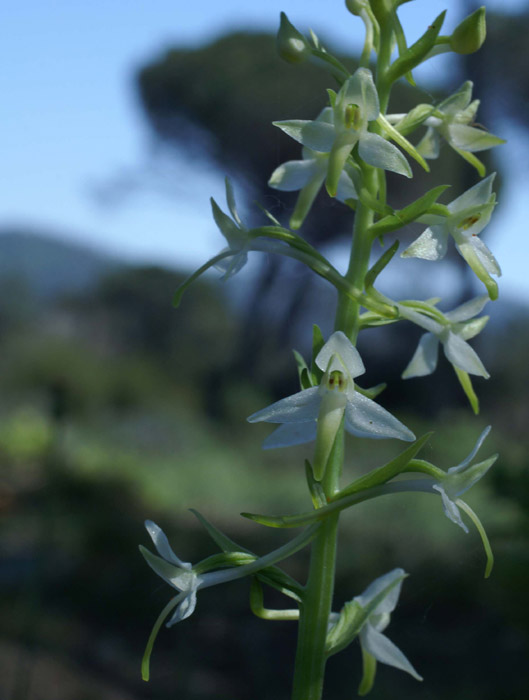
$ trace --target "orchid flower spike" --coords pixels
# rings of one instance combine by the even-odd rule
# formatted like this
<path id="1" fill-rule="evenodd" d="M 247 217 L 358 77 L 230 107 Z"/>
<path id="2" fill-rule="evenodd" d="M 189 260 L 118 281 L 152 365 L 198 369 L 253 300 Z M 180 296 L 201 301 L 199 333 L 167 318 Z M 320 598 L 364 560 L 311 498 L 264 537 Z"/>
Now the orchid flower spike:
<path id="1" fill-rule="evenodd" d="M 328 154 L 328 162 L 326 182 L 327 192 L 333 197 L 337 196 L 341 173 L 354 147 L 358 144 L 358 153 L 360 158 L 370 165 L 411 177 L 412 173 L 407 160 L 399 150 L 381 136 L 368 131 L 369 123 L 375 121 L 379 116 L 380 109 L 378 96 L 371 71 L 366 68 L 359 68 L 343 84 L 339 92 L 331 97 L 332 106 L 315 121 L 299 120 L 282 121 L 273 123 L 301 144 L 315 152 Z M 280 174 L 276 175 L 276 180 L 281 180 Z M 312 166 L 305 166 L 308 170 Z"/>
<path id="2" fill-rule="evenodd" d="M 467 373 L 488 378 L 488 373 L 477 354 L 467 342 L 481 331 L 487 322 L 489 317 L 473 318 L 478 315 L 489 300 L 488 295 L 482 295 L 444 314 L 448 324 L 444 325 L 402 304 L 398 304 L 399 314 L 423 328 L 429 332 L 421 336 L 418 346 L 411 360 L 402 375 L 403 379 L 423 376 L 433 373 L 437 366 L 439 345 L 442 344 L 445 355 L 452 365 Z"/>
<path id="3" fill-rule="evenodd" d="M 469 507 L 458 498 L 468 490 L 487 473 L 497 459 L 497 454 L 477 464 L 471 464 L 478 451 L 491 430 L 489 425 L 481 434 L 469 455 L 459 464 L 448 469 L 445 476 L 441 478 L 439 482 L 433 486 L 441 495 L 446 516 L 468 533 L 468 529 L 462 521 L 458 506 L 463 508 L 471 517 L 476 515 L 468 512 Z"/>
<path id="4" fill-rule="evenodd" d="M 421 677 L 400 649 L 383 633 L 389 624 L 391 615 L 397 604 L 401 589 L 402 582 L 406 575 L 403 569 L 397 568 L 372 582 L 361 595 L 355 597 L 353 601 L 363 610 L 372 606 L 376 598 L 381 599 L 370 613 L 360 631 L 359 636 L 363 655 L 371 658 L 371 664 L 367 663 L 364 657 L 364 666 L 365 672 L 371 665 L 370 674 L 365 673 L 361 689 L 362 696 L 368 692 L 373 684 L 377 661 L 407 672 L 417 680 L 422 681 Z"/>
<path id="5" fill-rule="evenodd" d="M 320 152 L 305 146 L 302 151 L 303 160 L 289 161 L 279 166 L 272 174 L 268 183 L 270 187 L 283 191 L 300 191 L 295 208 L 289 223 L 292 229 L 300 228 L 309 212 L 316 197 L 327 175 L 330 154 L 326 152 Z M 345 202 L 350 199 L 356 200 L 358 196 L 349 170 L 351 166 L 345 165 L 339 176 L 336 197 L 340 201 Z M 313 123 L 321 123 L 333 125 L 333 110 L 327 106 Z"/>
<path id="6" fill-rule="evenodd" d="M 412 432 L 386 410 L 356 390 L 354 379 L 366 371 L 359 353 L 342 331 L 337 331 L 331 335 L 316 357 L 316 364 L 324 373 L 319 386 L 314 386 L 282 399 L 248 417 L 249 422 L 265 422 L 282 424 L 263 442 L 263 448 L 275 448 L 310 442 L 316 438 L 318 423 L 331 419 L 337 428 L 345 415 L 345 430 L 358 437 L 381 438 L 395 438 L 412 442 L 415 438 Z"/>
<path id="7" fill-rule="evenodd" d="M 479 105 L 479 100 L 471 101 L 473 85 L 472 81 L 466 81 L 456 92 L 436 106 L 435 115 L 426 119 L 427 132 L 417 146 L 417 150 L 426 158 L 433 159 L 439 157 L 441 136 L 457 152 L 477 168 L 481 175 L 485 174 L 484 167 L 477 158 L 473 158 L 470 154 L 488 149 L 506 142 L 502 139 L 497 137 L 484 129 L 469 125 L 474 121 Z"/>
<path id="8" fill-rule="evenodd" d="M 495 172 L 475 185 L 448 205 L 449 216 L 425 215 L 418 220 L 431 225 L 401 254 L 401 257 L 414 257 L 434 261 L 445 257 L 449 236 L 453 237 L 458 251 L 466 261 L 479 279 L 484 283 L 491 299 L 496 299 L 498 295 L 497 284 L 490 275 L 502 276 L 500 266 L 491 252 L 478 236 L 488 223 L 496 203 L 495 195 L 492 191 Z"/>

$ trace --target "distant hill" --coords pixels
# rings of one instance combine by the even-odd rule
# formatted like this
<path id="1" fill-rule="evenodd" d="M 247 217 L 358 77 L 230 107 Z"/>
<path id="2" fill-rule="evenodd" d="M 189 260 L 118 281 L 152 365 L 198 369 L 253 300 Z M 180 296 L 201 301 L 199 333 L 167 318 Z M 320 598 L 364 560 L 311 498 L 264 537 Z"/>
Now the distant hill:
<path id="1" fill-rule="evenodd" d="M 88 290 L 97 283 L 102 276 L 115 269 L 124 266 L 123 262 L 84 246 L 64 241 L 49 235 L 10 228 L 0 230 L 0 283 L 13 282 L 26 286 L 35 296 L 44 300 L 48 300 L 65 293 L 75 293 Z"/>

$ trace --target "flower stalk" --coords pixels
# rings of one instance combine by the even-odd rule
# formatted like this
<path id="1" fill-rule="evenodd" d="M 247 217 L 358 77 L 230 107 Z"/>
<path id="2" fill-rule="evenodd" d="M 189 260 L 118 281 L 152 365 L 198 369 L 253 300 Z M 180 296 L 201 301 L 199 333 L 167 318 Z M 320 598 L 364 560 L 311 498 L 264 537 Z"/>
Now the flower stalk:
<path id="1" fill-rule="evenodd" d="M 159 527 L 147 524 L 158 555 L 141 548 L 146 561 L 178 593 L 161 612 L 149 639 L 142 669 L 146 678 L 152 645 L 164 620 L 172 613 L 168 626 L 186 619 L 194 612 L 198 590 L 249 576 L 251 609 L 261 619 L 299 622 L 292 700 L 321 700 L 327 657 L 345 649 L 358 637 L 364 666 L 359 695 L 370 692 L 379 662 L 423 680 L 406 656 L 383 633 L 396 606 L 406 573 L 400 567 L 382 575 L 336 612 L 332 612 L 340 512 L 366 501 L 407 492 L 434 495 L 448 519 L 468 533 L 462 513 L 474 524 L 485 548 L 487 577 L 493 564 L 491 545 L 478 515 L 461 498 L 496 462 L 497 454 L 475 464 L 474 459 L 491 428 L 484 429 L 468 457 L 447 471 L 418 456 L 433 433 L 416 439 L 412 431 L 377 402 L 385 384 L 363 389 L 355 382 L 366 370 L 356 347 L 360 330 L 402 321 L 411 322 L 424 331 L 416 350 L 403 372 L 403 379 L 432 374 L 438 365 L 440 348 L 453 369 L 476 414 L 480 406 L 469 375 L 486 380 L 489 374 L 469 341 L 484 329 L 489 317 L 479 315 L 488 301 L 498 297 L 499 263 L 478 236 L 488 223 L 496 204 L 493 173 L 448 203 L 439 202 L 449 185 L 434 187 L 399 210 L 392 208 L 385 172 L 408 178 L 413 176 L 407 155 L 428 173 L 444 141 L 484 178 L 484 166 L 474 154 L 504 142 L 473 123 L 480 102 L 473 100 L 470 81 L 438 105 L 420 103 L 407 113 L 388 113 L 392 87 L 402 77 L 414 86 L 413 69 L 441 52 L 469 53 L 480 48 L 486 33 L 483 7 L 458 25 L 451 35 L 440 35 L 446 12 L 442 12 L 410 47 L 396 11 L 407 0 L 346 0 L 347 10 L 364 24 L 365 40 L 358 68 L 353 73 L 324 47 L 313 31 L 307 39 L 282 12 L 278 41 L 279 54 L 291 64 L 312 60 L 336 78 L 338 90 L 328 89 L 328 104 L 314 119 L 277 121 L 273 124 L 302 146 L 301 158 L 278 165 L 268 183 L 274 190 L 300 191 L 287 228 L 264 209 L 271 224 L 249 229 L 239 216 L 231 183 L 226 179 L 227 214 L 212 200 L 213 218 L 228 246 L 195 272 L 177 291 L 175 305 L 193 282 L 212 266 L 222 271 L 224 281 L 232 278 L 255 252 L 286 256 L 304 264 L 337 290 L 334 331 L 328 339 L 314 326 L 311 362 L 295 352 L 301 390 L 253 413 L 247 421 L 273 423 L 275 428 L 262 445 L 268 449 L 315 443 L 311 459 L 305 459 L 305 474 L 313 509 L 286 515 L 241 514 L 261 525 L 274 528 L 305 528 L 296 538 L 261 558 L 237 544 L 198 514 L 198 518 L 221 551 L 193 566 L 178 559 Z M 440 299 L 394 300 L 377 290 L 378 278 L 391 263 L 401 243 L 395 241 L 371 264 L 373 243 L 396 231 L 406 234 L 409 223 L 428 226 L 419 237 L 406 245 L 400 257 L 439 261 L 453 244 L 488 292 L 446 312 L 439 308 Z M 341 204 L 346 215 L 355 210 L 347 270 L 343 275 L 299 233 L 321 189 Z M 346 433 L 357 439 L 396 439 L 411 443 L 397 456 L 344 486 L 340 484 L 346 453 Z M 308 576 L 304 586 L 290 577 L 277 564 L 309 544 L 311 549 Z M 269 585 L 296 602 L 296 608 L 269 611 L 264 605 L 262 585 Z M 414 132 L 426 129 L 418 143 Z"/>

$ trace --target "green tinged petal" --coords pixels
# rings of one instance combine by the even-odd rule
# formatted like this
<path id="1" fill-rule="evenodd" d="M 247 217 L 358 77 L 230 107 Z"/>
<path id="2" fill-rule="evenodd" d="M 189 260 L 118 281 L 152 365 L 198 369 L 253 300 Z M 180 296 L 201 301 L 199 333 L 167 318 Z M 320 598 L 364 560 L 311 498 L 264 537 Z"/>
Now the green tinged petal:
<path id="1" fill-rule="evenodd" d="M 395 146 L 379 135 L 368 132 L 366 132 L 361 135 L 359 143 L 359 155 L 365 162 L 376 167 L 403 175 L 409 178 L 413 176 L 409 164 L 404 156 Z"/>
<path id="2" fill-rule="evenodd" d="M 506 143 L 506 141 L 498 137 L 483 129 L 477 128 L 463 124 L 455 124 L 447 125 L 447 141 L 455 148 L 469 152 L 479 152 Z"/>
<path id="3" fill-rule="evenodd" d="M 273 122 L 273 125 L 278 127 L 293 139 L 313 150 L 320 152 L 330 152 L 335 138 L 335 131 L 333 125 L 322 121 L 296 120 L 288 120 L 290 121 Z"/>

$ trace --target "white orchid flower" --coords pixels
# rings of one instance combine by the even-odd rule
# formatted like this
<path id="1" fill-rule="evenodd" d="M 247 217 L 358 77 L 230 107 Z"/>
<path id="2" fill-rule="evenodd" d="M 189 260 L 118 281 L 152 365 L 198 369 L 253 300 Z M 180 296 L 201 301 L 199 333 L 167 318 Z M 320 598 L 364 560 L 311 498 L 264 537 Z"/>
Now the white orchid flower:
<path id="1" fill-rule="evenodd" d="M 471 101 L 473 85 L 472 81 L 466 81 L 455 93 L 436 106 L 435 115 L 427 118 L 424 123 L 428 128 L 426 134 L 417 146 L 417 150 L 426 158 L 433 159 L 439 157 L 441 137 L 445 139 L 451 147 L 464 157 L 468 154 L 485 150 L 506 142 L 485 130 L 469 125 L 474 121 L 479 105 L 479 100 Z M 480 162 L 469 157 L 465 158 L 477 167 Z"/>
<path id="2" fill-rule="evenodd" d="M 471 463 L 492 428 L 488 426 L 481 434 L 469 455 L 459 464 L 448 469 L 445 476 L 432 487 L 441 494 L 445 514 L 451 521 L 458 525 L 468 534 L 468 529 L 462 520 L 458 506 L 463 508 L 472 518 L 478 526 L 477 517 L 459 497 L 468 490 L 487 473 L 497 459 L 497 454 L 477 464 L 472 465 Z"/>
<path id="3" fill-rule="evenodd" d="M 316 364 L 324 373 L 320 385 L 309 388 L 283 399 L 255 413 L 248 418 L 249 422 L 265 422 L 282 424 L 263 443 L 264 448 L 274 448 L 300 444 L 314 440 L 317 432 L 317 423 L 321 421 L 333 425 L 336 431 L 345 414 L 345 430 L 358 437 L 381 438 L 395 438 L 412 442 L 415 438 L 413 433 L 392 415 L 372 400 L 364 396 L 355 389 L 354 379 L 365 372 L 365 367 L 358 352 L 343 332 L 337 331 L 331 335 L 316 357 Z"/>
<path id="4" fill-rule="evenodd" d="M 272 567 L 277 563 L 298 551 L 309 543 L 317 532 L 319 525 L 308 527 L 299 535 L 277 549 L 261 557 L 256 556 L 246 551 L 224 553 L 224 557 L 238 556 L 238 563 L 233 567 L 234 559 L 217 560 L 214 565 L 218 569 L 210 571 L 211 563 L 204 571 L 204 562 L 193 567 L 190 563 L 184 562 L 175 555 L 164 532 L 154 522 L 147 520 L 145 525 L 159 555 L 152 553 L 140 544 L 140 551 L 149 565 L 161 578 L 178 591 L 178 595 L 171 599 L 162 611 L 155 623 L 148 641 L 142 662 L 142 676 L 144 680 L 149 680 L 149 663 L 155 639 L 163 623 L 172 611 L 177 608 L 166 624 L 167 628 L 189 617 L 195 610 L 198 589 L 210 587 L 252 575 L 268 567 Z"/>
<path id="5" fill-rule="evenodd" d="M 232 254 L 214 264 L 217 269 L 224 273 L 223 279 L 227 279 L 235 274 L 247 263 L 249 251 L 277 252 L 284 252 L 284 247 L 281 242 L 252 238 L 249 231 L 244 225 L 238 213 L 231 183 L 227 177 L 225 182 L 226 190 L 226 199 L 232 219 L 222 211 L 213 198 L 211 198 L 212 213 L 216 224 L 228 243 L 228 247 L 220 252 L 231 252 Z"/>
<path id="6" fill-rule="evenodd" d="M 362 650 L 378 661 L 409 673 L 417 680 L 423 680 L 403 653 L 383 632 L 389 624 L 391 615 L 397 604 L 403 580 L 406 575 L 403 569 L 397 568 L 372 582 L 360 596 L 355 597 L 354 601 L 363 609 L 369 607 L 384 591 L 388 591 L 371 613 L 370 613 L 359 634 Z"/>
<path id="7" fill-rule="evenodd" d="M 398 305 L 399 313 L 404 317 L 428 331 L 421 337 L 417 348 L 410 362 L 402 374 L 403 379 L 428 375 L 434 372 L 437 366 L 439 345 L 442 344 L 445 356 L 454 366 L 467 373 L 488 378 L 489 375 L 478 355 L 466 341 L 478 335 L 488 320 L 488 316 L 473 318 L 478 315 L 489 300 L 488 295 L 481 295 L 461 305 L 452 311 L 443 314 L 449 323 L 444 325 L 406 306 Z"/>
<path id="8" fill-rule="evenodd" d="M 497 298 L 497 285 L 490 275 L 502 276 L 500 266 L 491 252 L 478 236 L 488 223 L 496 202 L 492 189 L 495 172 L 475 185 L 453 201 L 448 206 L 449 216 L 426 215 L 419 220 L 431 225 L 401 254 L 401 257 L 414 257 L 434 261 L 445 257 L 449 236 L 453 237 L 458 251 L 470 266 L 476 275 L 485 285 L 491 299 Z"/>
<path id="9" fill-rule="evenodd" d="M 330 153 L 319 152 L 305 146 L 302 152 L 303 160 L 289 161 L 279 166 L 272 174 L 268 183 L 270 187 L 283 191 L 300 191 L 294 211 L 289 222 L 292 229 L 300 228 L 327 176 Z M 343 202 L 349 199 L 357 199 L 358 196 L 351 177 L 346 166 L 339 176 L 336 198 Z M 333 108 L 327 107 L 320 114 L 314 123 L 320 122 L 333 125 Z"/>
<path id="10" fill-rule="evenodd" d="M 301 120 L 292 120 L 273 123 L 286 133 L 300 143 L 315 152 L 328 154 L 328 163 L 326 184 L 328 193 L 332 196 L 337 196 L 340 177 L 349 156 L 357 144 L 360 158 L 370 165 L 411 177 L 411 169 L 406 159 L 398 149 L 381 136 L 368 131 L 369 123 L 378 119 L 380 110 L 378 96 L 371 71 L 365 68 L 360 68 L 345 81 L 335 98 L 331 109 L 325 115 L 324 119 L 320 118 L 313 121 Z"/>
<path id="11" fill-rule="evenodd" d="M 169 627 L 187 618 L 194 612 L 196 605 L 196 596 L 198 588 L 203 584 L 206 574 L 201 577 L 194 572 L 191 564 L 180 560 L 173 551 L 164 532 L 153 522 L 147 519 L 145 526 L 154 544 L 159 556 L 154 555 L 147 549 L 140 545 L 140 551 L 151 568 L 171 586 L 179 592 L 172 602 L 177 608 L 165 626 Z"/>

